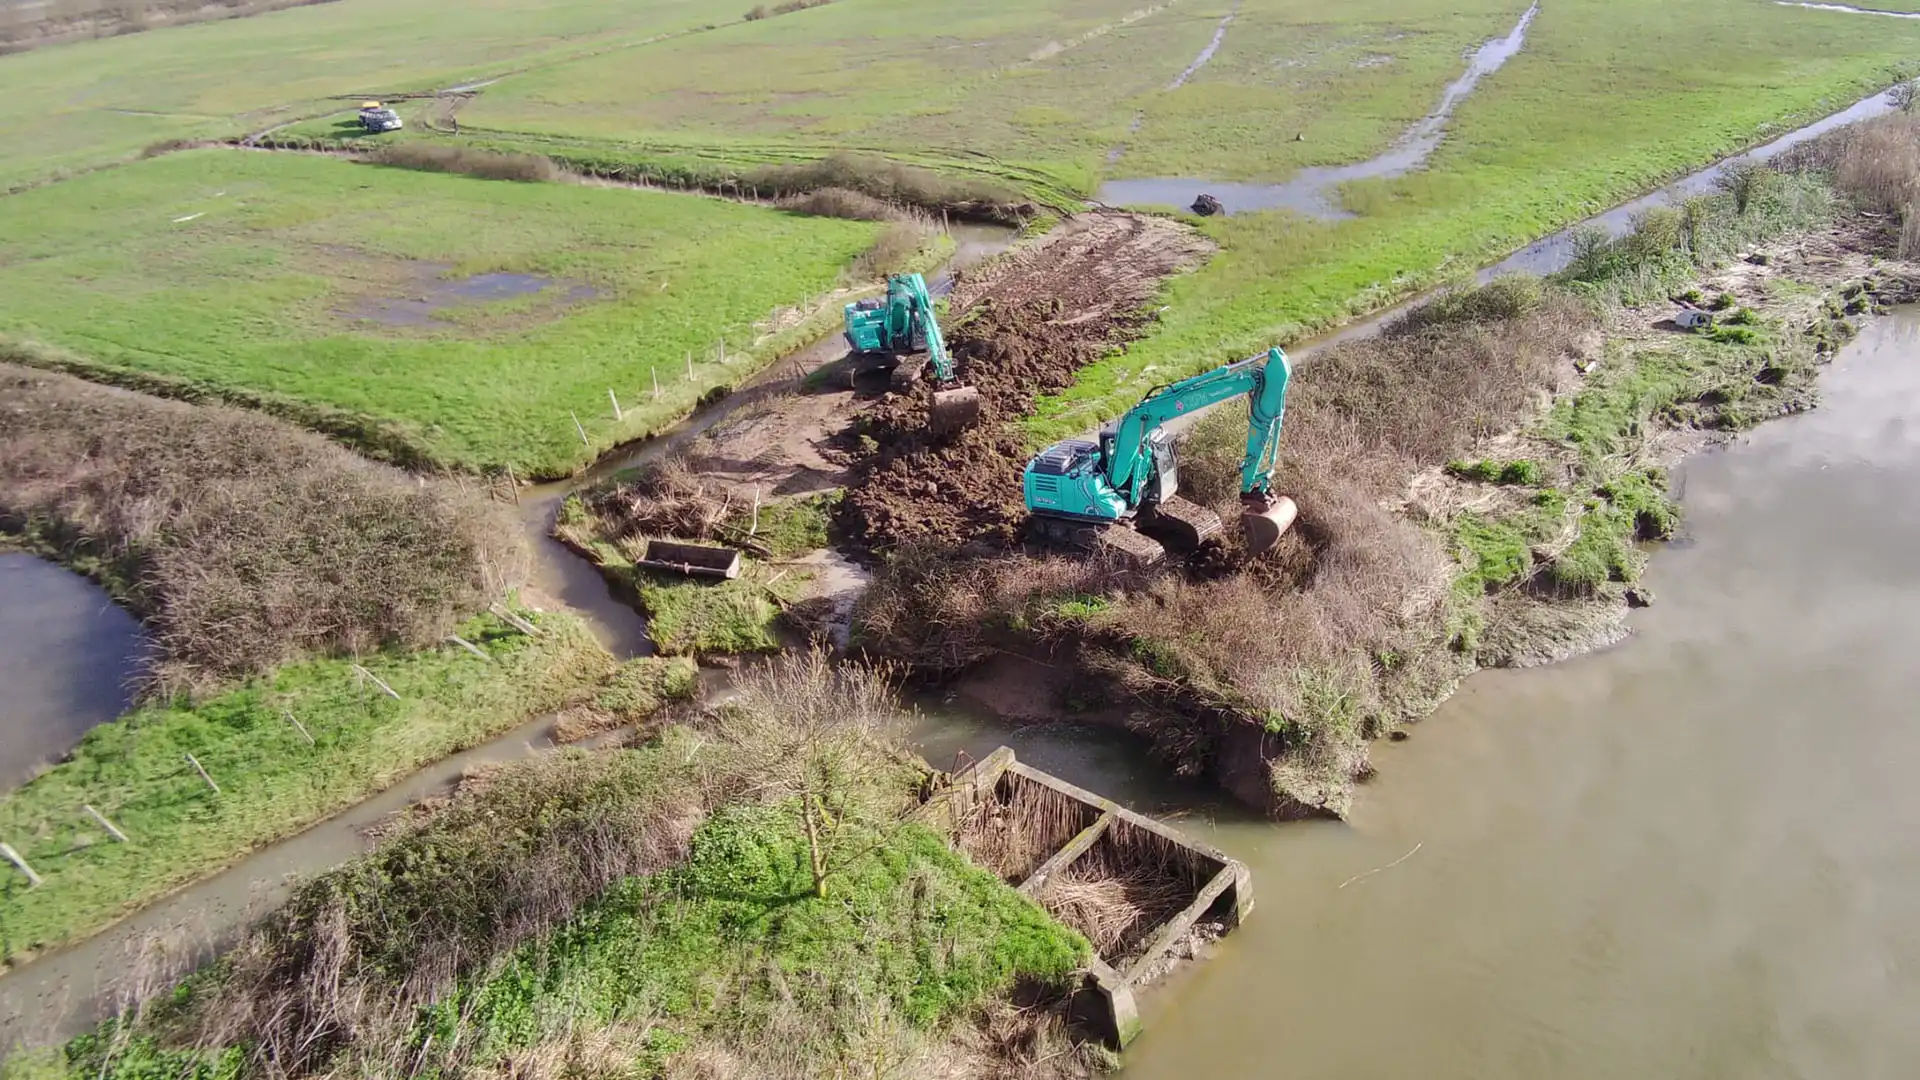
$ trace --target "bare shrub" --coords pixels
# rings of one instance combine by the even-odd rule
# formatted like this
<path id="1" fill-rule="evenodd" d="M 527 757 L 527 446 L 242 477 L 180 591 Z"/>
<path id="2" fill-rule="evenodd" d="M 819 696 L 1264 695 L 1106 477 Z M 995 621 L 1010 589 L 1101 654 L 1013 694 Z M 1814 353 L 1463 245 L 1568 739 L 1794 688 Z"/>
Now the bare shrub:
<path id="1" fill-rule="evenodd" d="M 784 197 L 778 203 L 781 209 L 796 213 L 856 220 L 877 221 L 889 221 L 899 219 L 904 213 L 899 207 L 863 193 L 843 188 L 829 187 Z"/>
<path id="2" fill-rule="evenodd" d="M 165 657 L 164 680 L 187 683 L 263 671 L 306 654 L 424 645 L 443 638 L 461 617 L 483 607 L 520 573 L 524 558 L 513 529 L 485 503 L 440 484 L 426 485 L 276 420 L 236 410 L 153 399 L 60 375 L 0 366 L 0 530 L 29 533 L 35 541 L 93 565 L 112 591 L 147 621 Z"/>
<path id="3" fill-rule="evenodd" d="M 828 897 L 832 878 L 846 860 L 871 845 L 870 828 L 891 822 L 903 806 L 907 785 L 885 783 L 886 776 L 900 772 L 905 757 L 902 712 L 883 671 L 858 665 L 836 666 L 824 650 L 812 649 L 802 653 L 782 653 L 767 664 L 744 672 L 736 683 L 738 698 L 715 712 L 714 728 L 731 750 L 733 771 L 756 779 L 761 797 L 792 802 L 806 838 L 813 889 L 818 898 Z"/>
<path id="4" fill-rule="evenodd" d="M 854 623 L 859 629 L 858 644 L 872 653 L 932 672 L 957 672 L 992 655 L 1012 620 L 1027 617 L 1037 599 L 1097 595 L 1139 576 L 1125 568 L 1096 561 L 1056 556 L 1036 557 L 1017 555 L 980 559 L 963 557 L 940 545 L 900 548 L 881 565 L 855 608 Z"/>
<path id="5" fill-rule="evenodd" d="M 598 520 L 594 534 L 616 539 L 641 538 L 672 538 L 700 540 L 717 538 L 720 527 L 738 510 L 727 487 L 702 479 L 688 458 L 675 454 L 648 463 L 586 493 L 581 500 L 583 507 Z"/>
<path id="6" fill-rule="evenodd" d="M 848 153 L 836 153 L 810 163 L 769 166 L 745 176 L 745 183 L 780 198 L 827 188 L 850 190 L 890 204 L 912 206 L 936 212 L 947 209 L 993 217 L 1019 218 L 1025 203 L 1016 191 L 996 183 L 952 176 L 875 157 Z"/>
<path id="7" fill-rule="evenodd" d="M 851 272 L 858 278 L 876 278 L 905 270 L 926 242 L 928 231 L 923 224 L 910 221 L 895 221 L 887 225 L 869 248 L 854 260 Z"/>
<path id="8" fill-rule="evenodd" d="M 417 170 L 468 175 L 486 179 L 528 182 L 549 182 L 561 179 L 565 173 L 550 158 L 535 154 L 495 151 L 436 143 L 407 141 L 391 143 L 368 155 L 367 160 L 380 165 Z"/>

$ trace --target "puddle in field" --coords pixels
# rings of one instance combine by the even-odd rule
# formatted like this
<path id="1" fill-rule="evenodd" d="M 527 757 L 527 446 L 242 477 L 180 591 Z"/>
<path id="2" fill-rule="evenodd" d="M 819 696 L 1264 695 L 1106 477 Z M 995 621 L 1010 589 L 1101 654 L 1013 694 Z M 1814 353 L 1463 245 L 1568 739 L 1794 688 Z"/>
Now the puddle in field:
<path id="1" fill-rule="evenodd" d="M 1866 15 L 1874 15 L 1905 19 L 1920 19 L 1920 12 L 1907 12 L 1862 8 L 1839 4 L 1807 2 L 1803 0 L 1775 0 L 1779 6 L 1788 6 L 1827 11 Z"/>
<path id="2" fill-rule="evenodd" d="M 1442 142 L 1450 115 L 1484 77 L 1496 71 L 1523 48 L 1526 31 L 1540 9 L 1537 2 L 1528 8 L 1506 36 L 1485 43 L 1473 54 L 1463 75 L 1445 89 L 1435 109 L 1403 133 L 1384 153 L 1368 161 L 1342 166 L 1319 166 L 1300 169 L 1289 181 L 1279 184 L 1233 183 L 1191 178 L 1158 178 L 1108 181 L 1100 186 L 1097 199 L 1111 205 L 1170 206 L 1187 207 L 1203 192 L 1219 200 L 1226 214 L 1282 208 L 1319 219 L 1339 219 L 1353 216 L 1339 205 L 1337 189 L 1341 184 L 1362 179 L 1392 179 L 1420 168 Z M 1215 42 L 1196 64 L 1204 63 L 1219 42 Z"/>
<path id="3" fill-rule="evenodd" d="M 562 308 L 600 297 L 599 291 L 584 283 L 560 281 L 537 275 L 507 272 L 484 273 L 463 278 L 442 277 L 452 267 L 441 263 L 415 263 L 413 280 L 391 294 L 367 297 L 346 313 L 351 317 L 399 327 L 431 327 L 448 323 L 441 315 L 451 309 L 491 303 L 527 296 L 542 296 L 551 307 Z"/>
<path id="4" fill-rule="evenodd" d="M 131 703 L 131 683 L 147 642 L 138 622 L 92 582 L 54 564 L 24 553 L 0 553 L 0 792 L 26 781 L 40 768 L 61 759 L 92 727 L 121 715 Z"/>

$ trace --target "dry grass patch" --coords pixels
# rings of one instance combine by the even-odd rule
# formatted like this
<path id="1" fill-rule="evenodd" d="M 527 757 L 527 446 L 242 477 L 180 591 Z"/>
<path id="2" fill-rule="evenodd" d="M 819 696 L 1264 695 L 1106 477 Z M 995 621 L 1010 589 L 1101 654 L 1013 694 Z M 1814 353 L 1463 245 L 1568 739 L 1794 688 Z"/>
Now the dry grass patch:
<path id="1" fill-rule="evenodd" d="M 92 573 L 147 622 L 163 654 L 157 675 L 174 686 L 257 673 L 302 656 L 422 646 L 442 640 L 462 617 L 485 606 L 521 575 L 524 557 L 511 524 L 477 498 L 366 461 L 318 436 L 248 412 L 161 400 L 43 372 L 0 365 L 0 530 L 23 535 L 69 564 Z"/>

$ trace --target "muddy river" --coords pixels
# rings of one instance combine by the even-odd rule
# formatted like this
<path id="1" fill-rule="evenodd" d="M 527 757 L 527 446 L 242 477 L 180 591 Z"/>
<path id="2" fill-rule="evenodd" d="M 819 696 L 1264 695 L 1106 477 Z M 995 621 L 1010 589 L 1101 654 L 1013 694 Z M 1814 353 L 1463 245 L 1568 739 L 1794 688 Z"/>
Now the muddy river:
<path id="1" fill-rule="evenodd" d="M 0 792 L 27 781 L 36 769 L 59 759 L 92 727 L 123 712 L 131 699 L 131 680 L 146 643 L 137 621 L 88 579 L 28 554 L 0 552 Z"/>
<path id="2" fill-rule="evenodd" d="M 1649 577 L 1661 600 L 1635 617 L 1636 636 L 1616 649 L 1549 669 L 1479 674 L 1405 743 L 1375 748 L 1379 772 L 1348 825 L 1213 825 L 1210 838 L 1252 866 L 1260 911 L 1209 963 L 1187 969 L 1176 993 L 1151 994 L 1128 1080 L 1216 1076 L 1537 1078 L 1910 1077 L 1920 1052 L 1920 892 L 1919 790 L 1920 582 L 1920 399 L 1920 313 L 1874 323 L 1824 377 L 1822 409 L 1765 426 L 1732 448 L 1693 459 L 1681 476 L 1687 540 L 1655 554 Z"/>

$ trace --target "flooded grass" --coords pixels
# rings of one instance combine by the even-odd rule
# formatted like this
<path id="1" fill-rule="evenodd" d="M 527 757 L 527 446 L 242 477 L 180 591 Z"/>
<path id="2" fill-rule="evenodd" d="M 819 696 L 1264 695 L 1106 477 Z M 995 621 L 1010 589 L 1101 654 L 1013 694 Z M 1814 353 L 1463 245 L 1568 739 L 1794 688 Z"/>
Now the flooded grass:
<path id="1" fill-rule="evenodd" d="M 645 434 L 688 411 L 710 389 L 742 379 L 778 349 L 756 326 L 781 307 L 804 304 L 839 285 L 846 268 L 879 237 L 880 225 L 790 214 L 720 201 L 567 185 L 495 182 L 307 157 L 208 150 L 174 154 L 0 201 L 0 290 L 8 295 L 0 333 L 65 347 L 91 376 L 250 404 L 332 411 L 384 431 L 383 440 L 352 440 L 379 454 L 388 440 L 426 463 L 471 468 L 512 464 L 521 477 L 564 474 L 617 442 Z M 620 398 L 624 418 L 614 420 L 608 389 Z"/>

